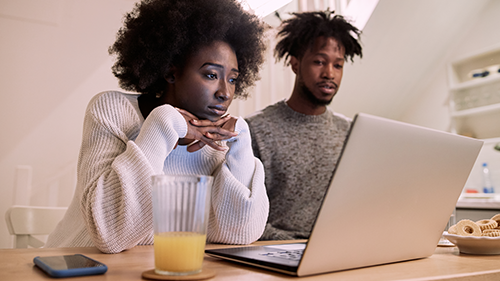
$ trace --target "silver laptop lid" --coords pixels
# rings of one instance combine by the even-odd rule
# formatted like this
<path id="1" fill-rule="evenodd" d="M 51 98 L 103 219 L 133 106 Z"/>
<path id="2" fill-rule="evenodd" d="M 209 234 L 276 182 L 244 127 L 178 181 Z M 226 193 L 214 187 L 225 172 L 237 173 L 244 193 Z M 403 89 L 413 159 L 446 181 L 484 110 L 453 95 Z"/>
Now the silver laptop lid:
<path id="1" fill-rule="evenodd" d="M 345 146 L 301 261 L 297 273 L 300 276 L 427 257 L 432 255 L 444 228 L 463 188 L 482 145 L 482 141 L 365 114 L 358 114 Z"/>

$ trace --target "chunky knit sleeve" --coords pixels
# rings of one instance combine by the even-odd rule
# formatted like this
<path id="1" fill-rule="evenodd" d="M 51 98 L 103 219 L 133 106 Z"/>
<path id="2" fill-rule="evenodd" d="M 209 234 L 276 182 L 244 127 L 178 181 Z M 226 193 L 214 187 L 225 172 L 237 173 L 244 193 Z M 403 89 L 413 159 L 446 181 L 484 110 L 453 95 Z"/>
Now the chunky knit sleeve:
<path id="1" fill-rule="evenodd" d="M 179 138 L 185 136 L 187 128 L 184 118 L 172 107 L 168 105 L 161 106 L 152 111 L 141 127 L 138 113 L 120 93 L 108 94 L 95 97 L 89 105 L 85 118 L 82 147 L 80 153 L 78 168 L 78 184 L 82 194 L 80 205 L 91 238 L 97 248 L 106 253 L 116 253 L 135 246 L 141 241 L 152 240 L 152 215 L 150 179 L 153 174 L 162 172 L 163 162 L 172 150 Z"/>
<path id="2" fill-rule="evenodd" d="M 261 162 L 253 156 L 250 133 L 247 123 L 241 117 L 237 120 L 235 130 L 240 134 L 226 142 L 229 148 L 225 161 L 214 173 L 214 187 L 212 193 L 212 202 L 208 234 L 208 240 L 212 242 L 232 244 L 248 244 L 257 240 L 263 233 L 267 219 L 269 208 L 269 203 L 264 182 L 264 170 Z"/>

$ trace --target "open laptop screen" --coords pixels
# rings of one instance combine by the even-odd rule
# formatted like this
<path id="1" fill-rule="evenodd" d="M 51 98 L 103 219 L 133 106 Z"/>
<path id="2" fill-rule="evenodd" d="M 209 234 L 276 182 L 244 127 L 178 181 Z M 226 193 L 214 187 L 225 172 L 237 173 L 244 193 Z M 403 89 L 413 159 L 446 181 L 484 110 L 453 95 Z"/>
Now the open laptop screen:
<path id="1" fill-rule="evenodd" d="M 432 255 L 459 197 L 482 146 L 482 141 L 474 139 L 365 114 L 358 114 L 354 120 L 352 126 L 307 244 L 297 269 L 290 263 L 284 265 L 289 267 L 283 269 L 283 262 L 276 258 L 262 254 L 269 251 L 268 247 L 252 250 L 245 246 L 241 256 L 247 264 L 253 263 L 250 259 L 259 259 L 269 263 L 272 257 L 281 268 L 275 270 L 301 276 L 421 258 Z M 209 254 L 235 261 L 239 260 L 238 247 L 227 250 L 206 250 Z M 270 264 L 263 266 L 257 263 L 255 265 L 272 269 Z M 226 252 L 232 252 L 228 258 Z M 252 252 L 251 258 L 246 254 Z M 255 254 L 262 249 L 263 253 Z"/>

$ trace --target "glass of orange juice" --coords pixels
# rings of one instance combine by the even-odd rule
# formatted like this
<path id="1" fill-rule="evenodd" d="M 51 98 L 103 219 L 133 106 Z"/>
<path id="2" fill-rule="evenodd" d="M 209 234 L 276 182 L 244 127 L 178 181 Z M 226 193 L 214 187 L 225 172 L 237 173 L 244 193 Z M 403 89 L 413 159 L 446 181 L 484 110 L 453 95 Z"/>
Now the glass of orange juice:
<path id="1" fill-rule="evenodd" d="M 152 179 L 152 186 L 154 237 L 155 273 L 163 275 L 189 275 L 201 272 L 205 246 L 209 214 L 210 198 L 213 177 L 201 175 L 154 175 Z"/>

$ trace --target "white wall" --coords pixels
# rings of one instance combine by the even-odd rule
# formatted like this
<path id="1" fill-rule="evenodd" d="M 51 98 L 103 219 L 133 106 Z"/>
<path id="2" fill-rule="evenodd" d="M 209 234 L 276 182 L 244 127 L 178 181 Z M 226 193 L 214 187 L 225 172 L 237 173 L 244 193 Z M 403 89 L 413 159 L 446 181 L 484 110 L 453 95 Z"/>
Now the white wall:
<path id="1" fill-rule="evenodd" d="M 363 57 L 345 65 L 344 75 L 341 87 L 333 103 L 334 109 L 352 118 L 357 112 L 363 112 L 394 119 L 400 119 L 414 102 L 420 99 L 435 74 L 440 72 L 437 67 L 441 61 L 455 45 L 457 38 L 461 38 L 480 17 L 485 5 L 490 0 L 380 0 L 361 35 L 361 40 L 363 48 Z"/>
<path id="2" fill-rule="evenodd" d="M 500 44 L 500 19 L 499 15 L 500 7 L 500 1 L 490 1 L 483 9 L 476 21 L 469 21 L 450 49 L 440 58 L 436 60 L 432 69 L 428 70 L 433 73 L 434 79 L 425 82 L 419 99 L 413 101 L 413 105 L 407 108 L 405 113 L 401 116 L 401 120 L 408 122 L 443 130 L 449 130 L 448 105 L 448 97 L 447 64 L 456 58 L 496 45 Z"/>
<path id="3" fill-rule="evenodd" d="M 99 91 L 117 87 L 117 83 L 110 71 L 112 63 L 107 53 L 107 49 L 114 41 L 115 35 L 121 24 L 124 12 L 130 10 L 134 1 L 128 0 L 0 0 L 0 74 L 2 78 L 0 85 L 1 142 L 0 151 L 0 213 L 2 217 L 8 207 L 14 204 L 24 204 L 50 206 L 68 206 L 74 187 L 75 166 L 80 144 L 84 110 L 89 99 Z M 16 168 L 19 164 L 30 167 L 32 171 L 31 187 L 28 180 L 16 180 Z M 0 248 L 11 247 L 11 238 L 3 221 L 0 225 Z M 22 192 L 15 202 L 15 185 L 21 185 L 27 190 L 31 189 L 31 195 Z"/>
<path id="4" fill-rule="evenodd" d="M 448 97 L 447 64 L 456 58 L 498 45 L 500 40 L 500 1 L 490 1 L 484 8 L 481 13 L 477 18 L 477 21 L 469 22 L 467 27 L 450 50 L 440 59 L 436 61 L 435 69 L 431 70 L 435 74 L 433 79 L 429 82 L 424 84 L 426 88 L 423 88 L 419 99 L 415 100 L 412 106 L 407 108 L 405 114 L 401 116 L 401 120 L 407 122 L 441 130 L 449 131 L 450 122 L 448 112 Z M 488 162 L 493 183 L 496 188 L 496 193 L 500 192 L 500 152 L 491 149 L 500 139 L 487 142 L 480 154 L 468 181 L 466 187 L 481 190 L 481 166 L 483 162 Z"/>

